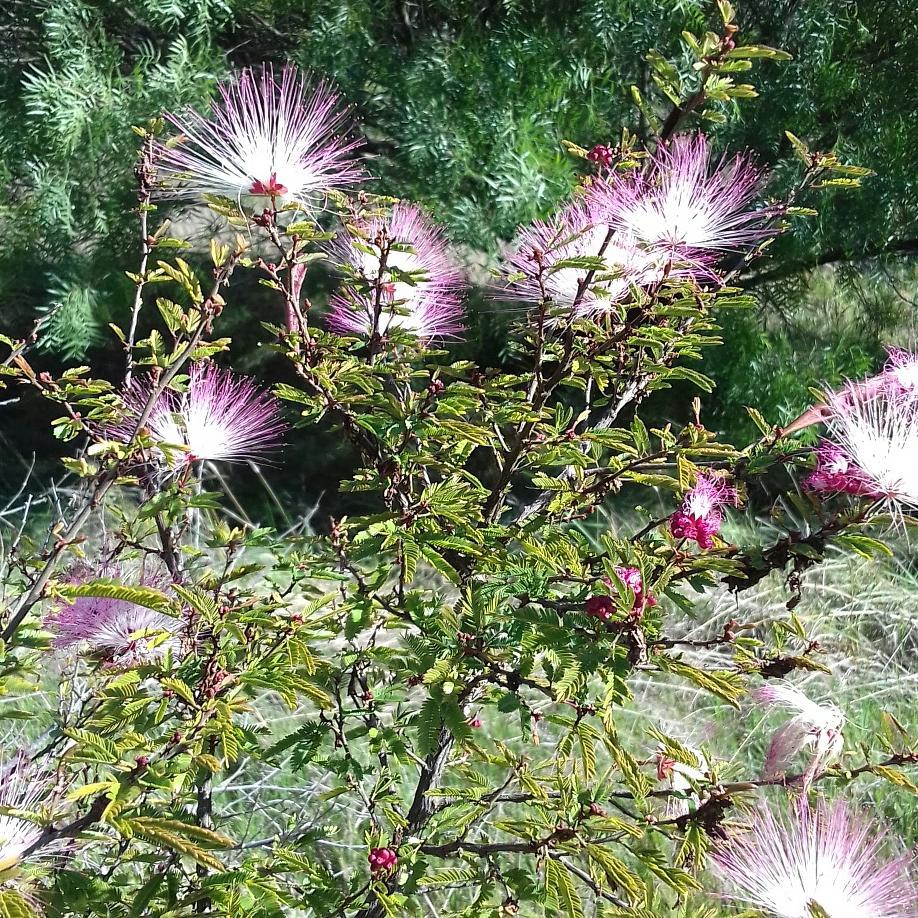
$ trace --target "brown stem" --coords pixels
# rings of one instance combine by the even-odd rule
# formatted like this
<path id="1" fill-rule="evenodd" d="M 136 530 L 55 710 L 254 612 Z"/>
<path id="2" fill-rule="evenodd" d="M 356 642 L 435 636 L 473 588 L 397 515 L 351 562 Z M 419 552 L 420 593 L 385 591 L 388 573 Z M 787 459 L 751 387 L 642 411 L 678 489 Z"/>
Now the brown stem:
<path id="1" fill-rule="evenodd" d="M 135 291 L 128 334 L 125 344 L 126 354 L 126 369 L 124 383 L 126 387 L 131 384 L 133 372 L 133 354 L 139 317 L 142 307 L 144 290 L 147 280 L 147 272 L 149 257 L 153 249 L 153 242 L 148 233 L 148 214 L 150 209 L 152 190 L 156 179 L 154 138 L 152 133 L 147 133 L 139 160 L 134 173 L 138 183 L 138 193 L 141 242 L 141 259 L 135 287 Z"/>

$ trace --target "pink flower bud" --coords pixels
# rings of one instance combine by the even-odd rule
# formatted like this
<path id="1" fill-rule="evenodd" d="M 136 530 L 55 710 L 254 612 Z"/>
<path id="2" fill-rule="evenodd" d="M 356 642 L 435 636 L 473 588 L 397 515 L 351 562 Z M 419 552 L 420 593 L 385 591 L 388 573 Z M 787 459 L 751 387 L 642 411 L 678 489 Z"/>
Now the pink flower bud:
<path id="1" fill-rule="evenodd" d="M 606 145 L 602 144 L 597 144 L 587 153 L 587 159 L 591 162 L 606 168 L 610 167 L 614 161 L 614 151 Z"/>
<path id="2" fill-rule="evenodd" d="M 373 875 L 387 874 L 391 873 L 396 869 L 397 863 L 397 854 L 393 849 L 385 847 L 376 847 L 371 850 L 368 857 L 370 869 Z"/>
<path id="3" fill-rule="evenodd" d="M 586 602 L 585 607 L 586 614 L 604 621 L 608 621 L 612 616 L 615 610 L 615 605 L 611 597 L 599 594 L 589 597 Z"/>

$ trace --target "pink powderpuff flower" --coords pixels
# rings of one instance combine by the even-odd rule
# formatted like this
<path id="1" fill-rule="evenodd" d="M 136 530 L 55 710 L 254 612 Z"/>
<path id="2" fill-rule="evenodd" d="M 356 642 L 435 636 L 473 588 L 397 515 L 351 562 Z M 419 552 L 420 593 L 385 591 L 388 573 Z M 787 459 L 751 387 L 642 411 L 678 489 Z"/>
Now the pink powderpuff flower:
<path id="1" fill-rule="evenodd" d="M 311 88 L 293 66 L 285 66 L 278 82 L 270 65 L 257 70 L 246 69 L 234 80 L 218 85 L 219 98 L 213 101 L 208 119 L 191 109 L 165 116 L 182 133 L 178 144 L 158 146 L 160 180 L 171 184 L 168 193 L 177 198 L 199 198 L 212 194 L 241 202 L 243 198 L 263 198 L 276 203 L 292 202 L 308 208 L 332 191 L 349 188 L 363 177 L 353 155 L 358 144 L 341 136 L 347 117 L 338 97 L 323 81 Z"/>
<path id="2" fill-rule="evenodd" d="M 845 719 L 840 709 L 832 703 L 818 704 L 809 699 L 798 687 L 786 682 L 766 684 L 752 696 L 759 705 L 790 711 L 793 716 L 773 734 L 764 768 L 764 778 L 770 779 L 786 773 L 795 756 L 805 750 L 810 750 L 810 759 L 803 776 L 803 786 L 808 786 L 816 776 L 823 773 L 830 763 L 842 754 L 844 743 L 842 732 Z"/>
<path id="3" fill-rule="evenodd" d="M 252 381 L 209 363 L 198 363 L 191 366 L 186 391 L 181 394 L 168 389 L 158 397 L 145 425 L 150 437 L 155 441 L 157 457 L 174 472 L 196 461 L 239 461 L 258 458 L 271 449 L 279 445 L 286 427 L 280 417 L 278 404 L 275 398 L 257 387 Z M 153 379 L 135 381 L 122 395 L 125 415 L 121 423 L 105 431 L 110 438 L 126 442 L 130 440 L 153 389 Z"/>
<path id="4" fill-rule="evenodd" d="M 374 876 L 391 874 L 397 868 L 397 853 L 393 849 L 384 847 L 376 847 L 371 850 L 368 857 L 371 872 Z"/>
<path id="5" fill-rule="evenodd" d="M 712 258 L 724 253 L 747 251 L 774 233 L 774 218 L 780 211 L 767 207 L 755 209 L 750 206 L 761 184 L 762 172 L 741 156 L 721 160 L 712 166 L 712 154 L 705 136 L 679 135 L 655 154 L 649 168 L 613 175 L 605 188 L 599 187 L 614 231 L 635 240 L 637 245 L 658 256 L 695 265 L 702 274 Z"/>
<path id="6" fill-rule="evenodd" d="M 369 218 L 359 227 L 364 237 L 340 237 L 329 247 L 333 257 L 361 279 L 360 289 L 348 286 L 333 298 L 327 324 L 341 334 L 353 333 L 371 335 L 374 330 L 383 335 L 391 328 L 399 328 L 424 339 L 451 337 L 463 332 L 463 313 L 460 301 L 461 275 L 451 260 L 442 230 L 416 204 L 396 203 L 387 216 Z"/>
<path id="7" fill-rule="evenodd" d="M 646 287 L 662 282 L 667 276 L 667 266 L 636 246 L 625 234 L 610 233 L 607 216 L 593 199 L 570 204 L 549 221 L 537 221 L 520 232 L 513 247 L 504 257 L 511 271 L 523 276 L 512 280 L 502 294 L 506 298 L 535 304 L 547 297 L 558 307 L 575 311 L 578 316 L 600 315 L 628 300 L 634 287 Z M 589 268 L 563 264 L 568 261 L 585 258 L 598 259 L 601 267 L 593 269 L 591 278 Z"/>
<path id="8" fill-rule="evenodd" d="M 719 874 L 738 890 L 728 897 L 778 918 L 812 918 L 816 915 L 832 918 L 914 918 L 918 913 L 918 894 L 909 874 L 913 858 L 906 855 L 885 859 L 882 853 L 886 832 L 877 830 L 864 818 L 850 813 L 842 800 L 831 804 L 821 801 L 814 808 L 804 797 L 795 802 L 789 817 L 781 817 L 764 808 L 755 811 L 746 829 L 715 849 L 711 858 Z"/>
<path id="9" fill-rule="evenodd" d="M 9 812 L 0 813 L 0 875 L 26 861 L 31 862 L 57 854 L 70 843 L 68 839 L 57 839 L 32 851 L 43 836 L 43 826 L 34 821 L 14 814 L 18 812 L 25 814 L 36 812 L 49 799 L 54 787 L 54 775 L 42 764 L 34 762 L 24 750 L 18 749 L 10 753 L 0 753 L 0 808 Z M 4 741 L 3 746 L 9 748 L 9 741 Z"/>
<path id="10" fill-rule="evenodd" d="M 129 668 L 160 663 L 169 651 L 174 655 L 180 653 L 185 622 L 161 612 L 120 599 L 84 596 L 61 605 L 46 618 L 45 625 L 55 635 L 53 645 L 55 649 L 101 659 L 107 668 Z M 70 582 L 80 583 L 96 579 L 89 568 L 80 568 L 74 572 Z M 103 578 L 124 582 L 119 568 L 110 567 L 103 571 Z"/>
<path id="11" fill-rule="evenodd" d="M 673 514 L 670 520 L 670 530 L 675 537 L 693 540 L 703 549 L 713 548 L 713 539 L 719 532 L 724 520 L 723 507 L 736 504 L 737 496 L 736 490 L 728 484 L 724 478 L 711 474 L 703 473 L 698 475 L 695 485 L 686 495 L 680 510 Z"/>

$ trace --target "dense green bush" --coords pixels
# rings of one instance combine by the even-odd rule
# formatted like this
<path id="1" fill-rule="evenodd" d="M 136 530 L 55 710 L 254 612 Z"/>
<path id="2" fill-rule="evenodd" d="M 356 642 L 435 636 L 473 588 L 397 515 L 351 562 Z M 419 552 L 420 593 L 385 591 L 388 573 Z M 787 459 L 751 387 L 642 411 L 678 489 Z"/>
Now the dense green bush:
<path id="1" fill-rule="evenodd" d="M 2 383 L 49 408 L 72 487 L 47 493 L 48 532 L 35 526 L 31 493 L 2 511 L 15 535 L 3 544 L 0 622 L 0 719 L 7 734 L 0 757 L 0 913 L 7 916 L 386 918 L 390 916 L 712 918 L 730 896 L 778 918 L 848 918 L 852 901 L 866 918 L 914 914 L 918 899 L 909 864 L 870 814 L 849 812 L 837 790 L 861 778 L 885 782 L 889 795 L 915 790 L 916 740 L 889 712 L 855 731 L 837 705 L 804 694 L 799 676 L 827 672 L 822 645 L 796 614 L 805 575 L 841 548 L 872 558 L 890 554 L 881 537 L 918 507 L 918 354 L 893 349 L 882 373 L 830 394 L 782 431 L 751 410 L 756 436 L 739 450 L 703 424 L 699 393 L 712 388 L 696 361 L 720 342 L 719 313 L 749 307 L 737 270 L 765 264 L 770 241 L 808 215 L 800 196 L 858 182 L 868 171 L 787 135 L 798 162 L 788 201 L 759 200 L 763 175 L 744 154 L 721 159 L 704 133 L 680 133 L 693 113 L 711 122 L 753 93 L 744 80 L 756 61 L 785 55 L 738 37 L 731 5 L 721 0 L 717 30 L 683 35 L 689 84 L 667 58 L 651 58 L 670 113 L 619 144 L 569 148 L 582 179 L 556 213 L 519 231 L 490 300 L 512 305 L 499 364 L 457 358 L 438 342 L 463 334 L 462 278 L 439 226 L 417 204 L 356 190 L 360 169 L 332 93 L 289 68 L 249 69 L 221 85 L 221 100 L 205 118 L 190 111 L 140 127 L 133 208 L 139 260 L 124 283 L 126 314 L 109 330 L 117 344 L 105 377 L 85 365 L 50 373 L 36 344 L 61 333 L 54 320 L 31 337 L 3 336 Z M 226 485 L 225 464 L 277 457 L 282 441 L 314 447 L 321 436 L 349 447 L 309 526 L 280 531 L 254 523 Z M 762 763 L 700 739 L 705 725 L 635 704 L 635 694 L 672 699 L 689 691 L 714 709 L 782 715 Z M 227 329 L 257 322 L 236 300 L 260 288 L 256 334 L 289 375 L 273 392 L 221 365 L 233 351 Z M 741 594 L 767 581 L 782 592 L 776 615 L 697 623 L 712 589 Z M 328 261 L 335 280 L 321 310 L 306 295 L 310 275 Z M 623 492 L 639 507 L 636 522 L 603 516 L 604 499 Z M 645 401 L 667 395 L 678 422 L 645 423 Z M 815 450 L 790 436 L 824 421 L 830 431 Z M 340 513 L 342 495 L 357 495 L 354 513 Z M 149 9 L 161 29 L 179 16 Z M 200 246 L 205 214 L 216 231 Z"/>

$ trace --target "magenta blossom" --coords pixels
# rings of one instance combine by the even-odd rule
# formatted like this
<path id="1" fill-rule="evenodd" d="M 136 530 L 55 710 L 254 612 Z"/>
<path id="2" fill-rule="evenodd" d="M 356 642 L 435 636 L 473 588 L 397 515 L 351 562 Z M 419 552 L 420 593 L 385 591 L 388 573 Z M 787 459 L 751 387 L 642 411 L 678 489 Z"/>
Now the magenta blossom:
<path id="1" fill-rule="evenodd" d="M 440 228 L 416 205 L 397 202 L 387 216 L 370 218 L 359 225 L 360 236 L 339 237 L 330 247 L 332 256 L 360 281 L 355 285 L 348 285 L 332 299 L 332 307 L 328 320 L 330 327 L 341 333 L 384 334 L 391 328 L 399 328 L 425 339 L 455 336 L 463 331 L 462 310 L 460 303 L 461 275 L 450 258 L 445 238 Z"/>
<path id="2" fill-rule="evenodd" d="M 371 850 L 368 859 L 371 873 L 375 876 L 380 875 L 388 875 L 395 871 L 398 859 L 396 851 L 390 848 L 384 847 L 376 847 Z"/>
<path id="3" fill-rule="evenodd" d="M 745 252 L 774 233 L 774 218 L 778 212 L 773 208 L 752 208 L 751 204 L 761 183 L 762 173 L 741 156 L 713 163 L 706 136 L 680 135 L 657 152 L 649 168 L 613 175 L 605 187 L 599 186 L 599 196 L 604 199 L 612 228 L 647 251 L 678 263 L 687 262 L 702 268 L 714 257 L 725 252 Z"/>
<path id="4" fill-rule="evenodd" d="M 918 894 L 909 873 L 912 858 L 903 856 L 886 859 L 881 854 L 886 832 L 878 831 L 864 818 L 851 814 L 841 800 L 831 805 L 821 800 L 814 809 L 804 797 L 795 802 L 789 817 L 778 817 L 765 808 L 755 811 L 746 830 L 715 850 L 712 859 L 719 873 L 737 889 L 730 897 L 776 918 L 812 918 L 815 914 L 832 918 L 914 918 L 918 913 Z"/>
<path id="5" fill-rule="evenodd" d="M 596 144 L 587 154 L 587 160 L 601 167 L 608 168 L 613 165 L 615 157 L 615 151 L 607 145 L 601 144 Z"/>
<path id="6" fill-rule="evenodd" d="M 723 507 L 736 504 L 737 494 L 735 489 L 729 485 L 723 477 L 702 473 L 698 477 L 694 486 L 686 495 L 680 510 L 673 514 L 670 520 L 670 530 L 675 537 L 694 540 L 700 548 L 709 549 L 713 547 L 713 538 L 719 532 L 724 520 Z"/>
<path id="7" fill-rule="evenodd" d="M 832 703 L 817 704 L 792 683 L 782 681 L 767 684 L 756 692 L 753 697 L 758 704 L 769 708 L 789 711 L 792 715 L 773 735 L 765 763 L 764 775 L 767 780 L 787 772 L 795 756 L 803 751 L 809 752 L 809 761 L 803 775 L 803 783 L 808 786 L 816 776 L 822 774 L 830 763 L 842 754 L 844 743 L 842 732 L 845 720 L 843 712 Z"/>
<path id="8" fill-rule="evenodd" d="M 822 440 L 816 450 L 816 468 L 803 482 L 804 487 L 812 491 L 828 493 L 843 493 L 853 495 L 875 495 L 874 489 L 865 473 L 855 465 L 840 447 L 829 441 Z"/>
<path id="9" fill-rule="evenodd" d="M 585 604 L 585 611 L 588 616 L 596 618 L 604 622 L 609 621 L 614 614 L 616 608 L 613 600 L 609 595 L 597 594 L 588 598 Z"/>
<path id="10" fill-rule="evenodd" d="M 57 650 L 100 658 L 106 666 L 120 668 L 159 663 L 169 652 L 176 654 L 181 651 L 184 623 L 179 619 L 159 611 L 119 599 L 82 596 L 60 605 L 45 619 L 45 626 L 55 634 L 53 645 Z M 80 583 L 96 579 L 89 567 L 74 571 L 71 582 Z M 109 567 L 102 570 L 102 578 L 121 582 L 123 578 L 119 567 Z"/>
<path id="11" fill-rule="evenodd" d="M 214 195 L 238 200 L 253 197 L 310 206 L 332 191 L 349 187 L 363 176 L 352 155 L 357 144 L 344 139 L 340 133 L 347 119 L 336 94 L 323 82 L 311 88 L 293 66 L 283 68 L 279 84 L 270 65 L 257 72 L 245 68 L 235 80 L 218 85 L 219 98 L 213 102 L 209 119 L 190 109 L 166 117 L 181 133 L 177 145 L 159 145 L 161 178 L 172 185 L 170 192 L 174 197 L 191 198 Z"/>
<path id="12" fill-rule="evenodd" d="M 634 288 L 648 287 L 667 278 L 667 265 L 641 249 L 625 234 L 611 232 L 609 225 L 609 216 L 595 199 L 591 199 L 570 204 L 549 221 L 538 221 L 520 232 L 513 247 L 505 256 L 508 267 L 520 276 L 514 276 L 504 294 L 508 298 L 534 303 L 549 299 L 558 307 L 575 310 L 575 314 L 581 316 L 602 314 L 630 299 Z M 588 267 L 576 264 L 577 259 L 594 259 L 598 264 Z"/>
<path id="13" fill-rule="evenodd" d="M 186 391 L 182 393 L 167 390 L 159 395 L 144 426 L 155 443 L 156 456 L 174 472 L 195 461 L 238 461 L 257 458 L 279 444 L 286 427 L 280 417 L 278 403 L 274 397 L 258 388 L 252 381 L 209 363 L 198 363 L 191 366 Z M 126 442 L 130 440 L 152 391 L 153 383 L 151 379 L 135 381 L 122 396 L 126 414 L 120 423 L 106 432 L 109 437 Z"/>
<path id="14" fill-rule="evenodd" d="M 623 585 L 631 591 L 634 597 L 633 607 L 630 613 L 633 618 L 640 618 L 647 609 L 657 605 L 657 600 L 652 594 L 646 593 L 641 572 L 637 567 L 619 566 L 615 568 L 616 575 Z M 610 579 L 606 581 L 610 587 L 614 586 Z"/>

